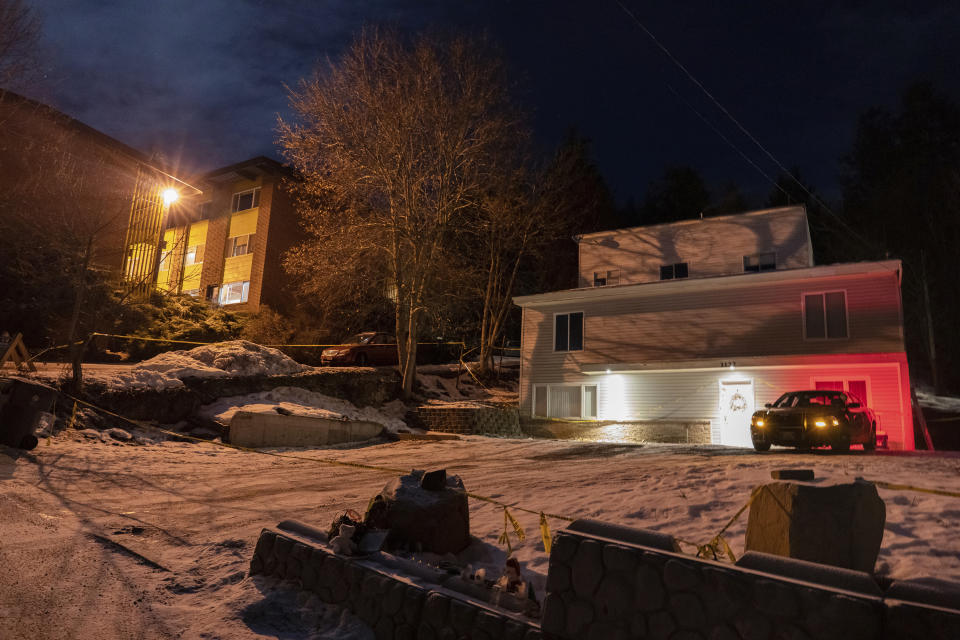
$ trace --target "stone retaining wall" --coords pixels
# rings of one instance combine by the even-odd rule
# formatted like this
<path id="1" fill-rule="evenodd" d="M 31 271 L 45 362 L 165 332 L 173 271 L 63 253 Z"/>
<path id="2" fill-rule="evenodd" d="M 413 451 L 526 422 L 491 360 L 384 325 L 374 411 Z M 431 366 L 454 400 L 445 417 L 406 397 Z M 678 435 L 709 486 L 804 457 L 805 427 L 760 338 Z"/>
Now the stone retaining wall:
<path id="1" fill-rule="evenodd" d="M 416 421 L 419 426 L 428 430 L 462 434 L 478 434 L 522 437 L 524 433 L 520 430 L 518 409 L 511 407 L 496 407 L 481 405 L 462 404 L 453 406 L 433 406 L 427 405 L 418 407 L 416 411 Z"/>
<path id="2" fill-rule="evenodd" d="M 536 437 L 567 439 L 617 441 L 635 443 L 653 442 L 711 444 L 711 426 L 709 421 L 669 421 L 665 420 L 636 422 L 568 422 L 560 420 L 525 419 L 522 424 L 523 433 Z"/>
<path id="3" fill-rule="evenodd" d="M 540 640 L 541 636 L 537 625 L 509 612 L 499 610 L 414 576 L 398 576 L 393 570 L 389 572 L 372 560 L 334 555 L 325 545 L 286 531 L 264 529 L 259 537 L 250 567 L 250 575 L 267 575 L 298 582 L 302 588 L 314 592 L 322 601 L 347 607 L 373 629 L 377 640 L 431 640 L 438 639 L 493 640 Z"/>
<path id="4" fill-rule="evenodd" d="M 577 640 L 591 638 L 657 638 L 678 640 L 827 639 L 850 640 L 916 638 L 926 640 L 960 638 L 960 611 L 884 597 L 868 574 L 861 574 L 876 591 L 872 595 L 710 561 L 576 530 L 578 522 L 558 534 L 550 556 L 547 589 L 541 624 L 544 638 Z M 812 572 L 829 573 L 831 569 L 815 564 Z"/>

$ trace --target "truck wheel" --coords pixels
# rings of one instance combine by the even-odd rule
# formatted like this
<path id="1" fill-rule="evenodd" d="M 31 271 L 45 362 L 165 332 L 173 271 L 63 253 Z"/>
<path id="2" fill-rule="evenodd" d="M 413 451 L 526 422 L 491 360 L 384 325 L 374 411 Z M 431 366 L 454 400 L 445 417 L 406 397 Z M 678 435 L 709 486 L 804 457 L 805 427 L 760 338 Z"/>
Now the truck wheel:
<path id="1" fill-rule="evenodd" d="M 38 439 L 33 435 L 29 434 L 24 436 L 21 440 L 18 448 L 25 450 L 31 450 L 35 448 L 38 444 Z"/>
<path id="2" fill-rule="evenodd" d="M 863 444 L 864 451 L 874 451 L 876 448 L 876 426 L 874 423 L 871 427 L 870 432 L 868 436 L 868 440 Z"/>
<path id="3" fill-rule="evenodd" d="M 758 452 L 764 452 L 769 450 L 772 444 L 768 441 L 762 441 L 752 440 L 754 449 Z"/>

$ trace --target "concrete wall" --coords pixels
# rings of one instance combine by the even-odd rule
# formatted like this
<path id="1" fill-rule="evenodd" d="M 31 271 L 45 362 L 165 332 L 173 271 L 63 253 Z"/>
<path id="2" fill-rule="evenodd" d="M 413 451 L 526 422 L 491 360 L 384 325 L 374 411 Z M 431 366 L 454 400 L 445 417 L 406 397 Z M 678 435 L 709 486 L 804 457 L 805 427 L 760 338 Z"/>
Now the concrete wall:
<path id="1" fill-rule="evenodd" d="M 239 411 L 232 418 L 229 428 L 228 437 L 231 444 L 247 447 L 286 447 L 323 446 L 343 443 L 364 441 L 381 435 L 384 431 L 384 425 L 366 421 L 341 420 L 308 416 L 284 415 L 273 413 L 258 413 Z"/>

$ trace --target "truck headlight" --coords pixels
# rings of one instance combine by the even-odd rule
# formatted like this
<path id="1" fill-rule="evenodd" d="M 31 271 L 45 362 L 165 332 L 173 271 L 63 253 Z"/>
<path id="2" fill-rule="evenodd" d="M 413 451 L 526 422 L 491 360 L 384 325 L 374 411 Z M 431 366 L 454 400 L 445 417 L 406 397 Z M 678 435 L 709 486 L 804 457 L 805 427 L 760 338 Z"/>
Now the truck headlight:
<path id="1" fill-rule="evenodd" d="M 817 419 L 814 423 L 816 427 L 823 428 L 827 426 L 827 424 L 826 420 L 822 419 Z"/>
<path id="2" fill-rule="evenodd" d="M 765 423 L 763 419 L 755 419 L 755 425 L 758 427 L 763 427 Z"/>

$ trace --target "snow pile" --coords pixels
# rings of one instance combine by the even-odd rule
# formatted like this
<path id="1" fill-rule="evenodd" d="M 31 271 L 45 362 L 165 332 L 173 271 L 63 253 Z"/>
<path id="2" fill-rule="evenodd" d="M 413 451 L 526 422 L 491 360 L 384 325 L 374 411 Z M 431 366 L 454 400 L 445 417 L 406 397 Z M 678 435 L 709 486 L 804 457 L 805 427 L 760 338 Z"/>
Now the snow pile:
<path id="1" fill-rule="evenodd" d="M 278 408 L 293 415 L 368 421 L 383 425 L 388 431 L 395 432 L 408 428 L 402 418 L 406 409 L 402 403 L 396 400 L 379 408 L 369 407 L 359 408 L 348 401 L 297 387 L 279 387 L 273 390 L 245 395 L 221 398 L 214 402 L 200 408 L 199 416 L 227 425 L 237 411 L 245 411 L 257 413 L 275 413 Z"/>
<path id="2" fill-rule="evenodd" d="M 278 350 L 241 340 L 237 340 L 200 346 L 189 350 L 173 351 L 160 354 L 128 369 L 118 370 L 85 370 L 85 379 L 113 388 L 158 390 L 183 386 L 182 379 L 188 377 L 207 377 L 273 375 L 298 373 L 310 368 L 295 361 Z"/>
<path id="3" fill-rule="evenodd" d="M 929 390 L 915 388 L 917 399 L 922 408 L 926 408 L 946 412 L 960 412 L 960 398 L 947 396 L 939 396 Z"/>

